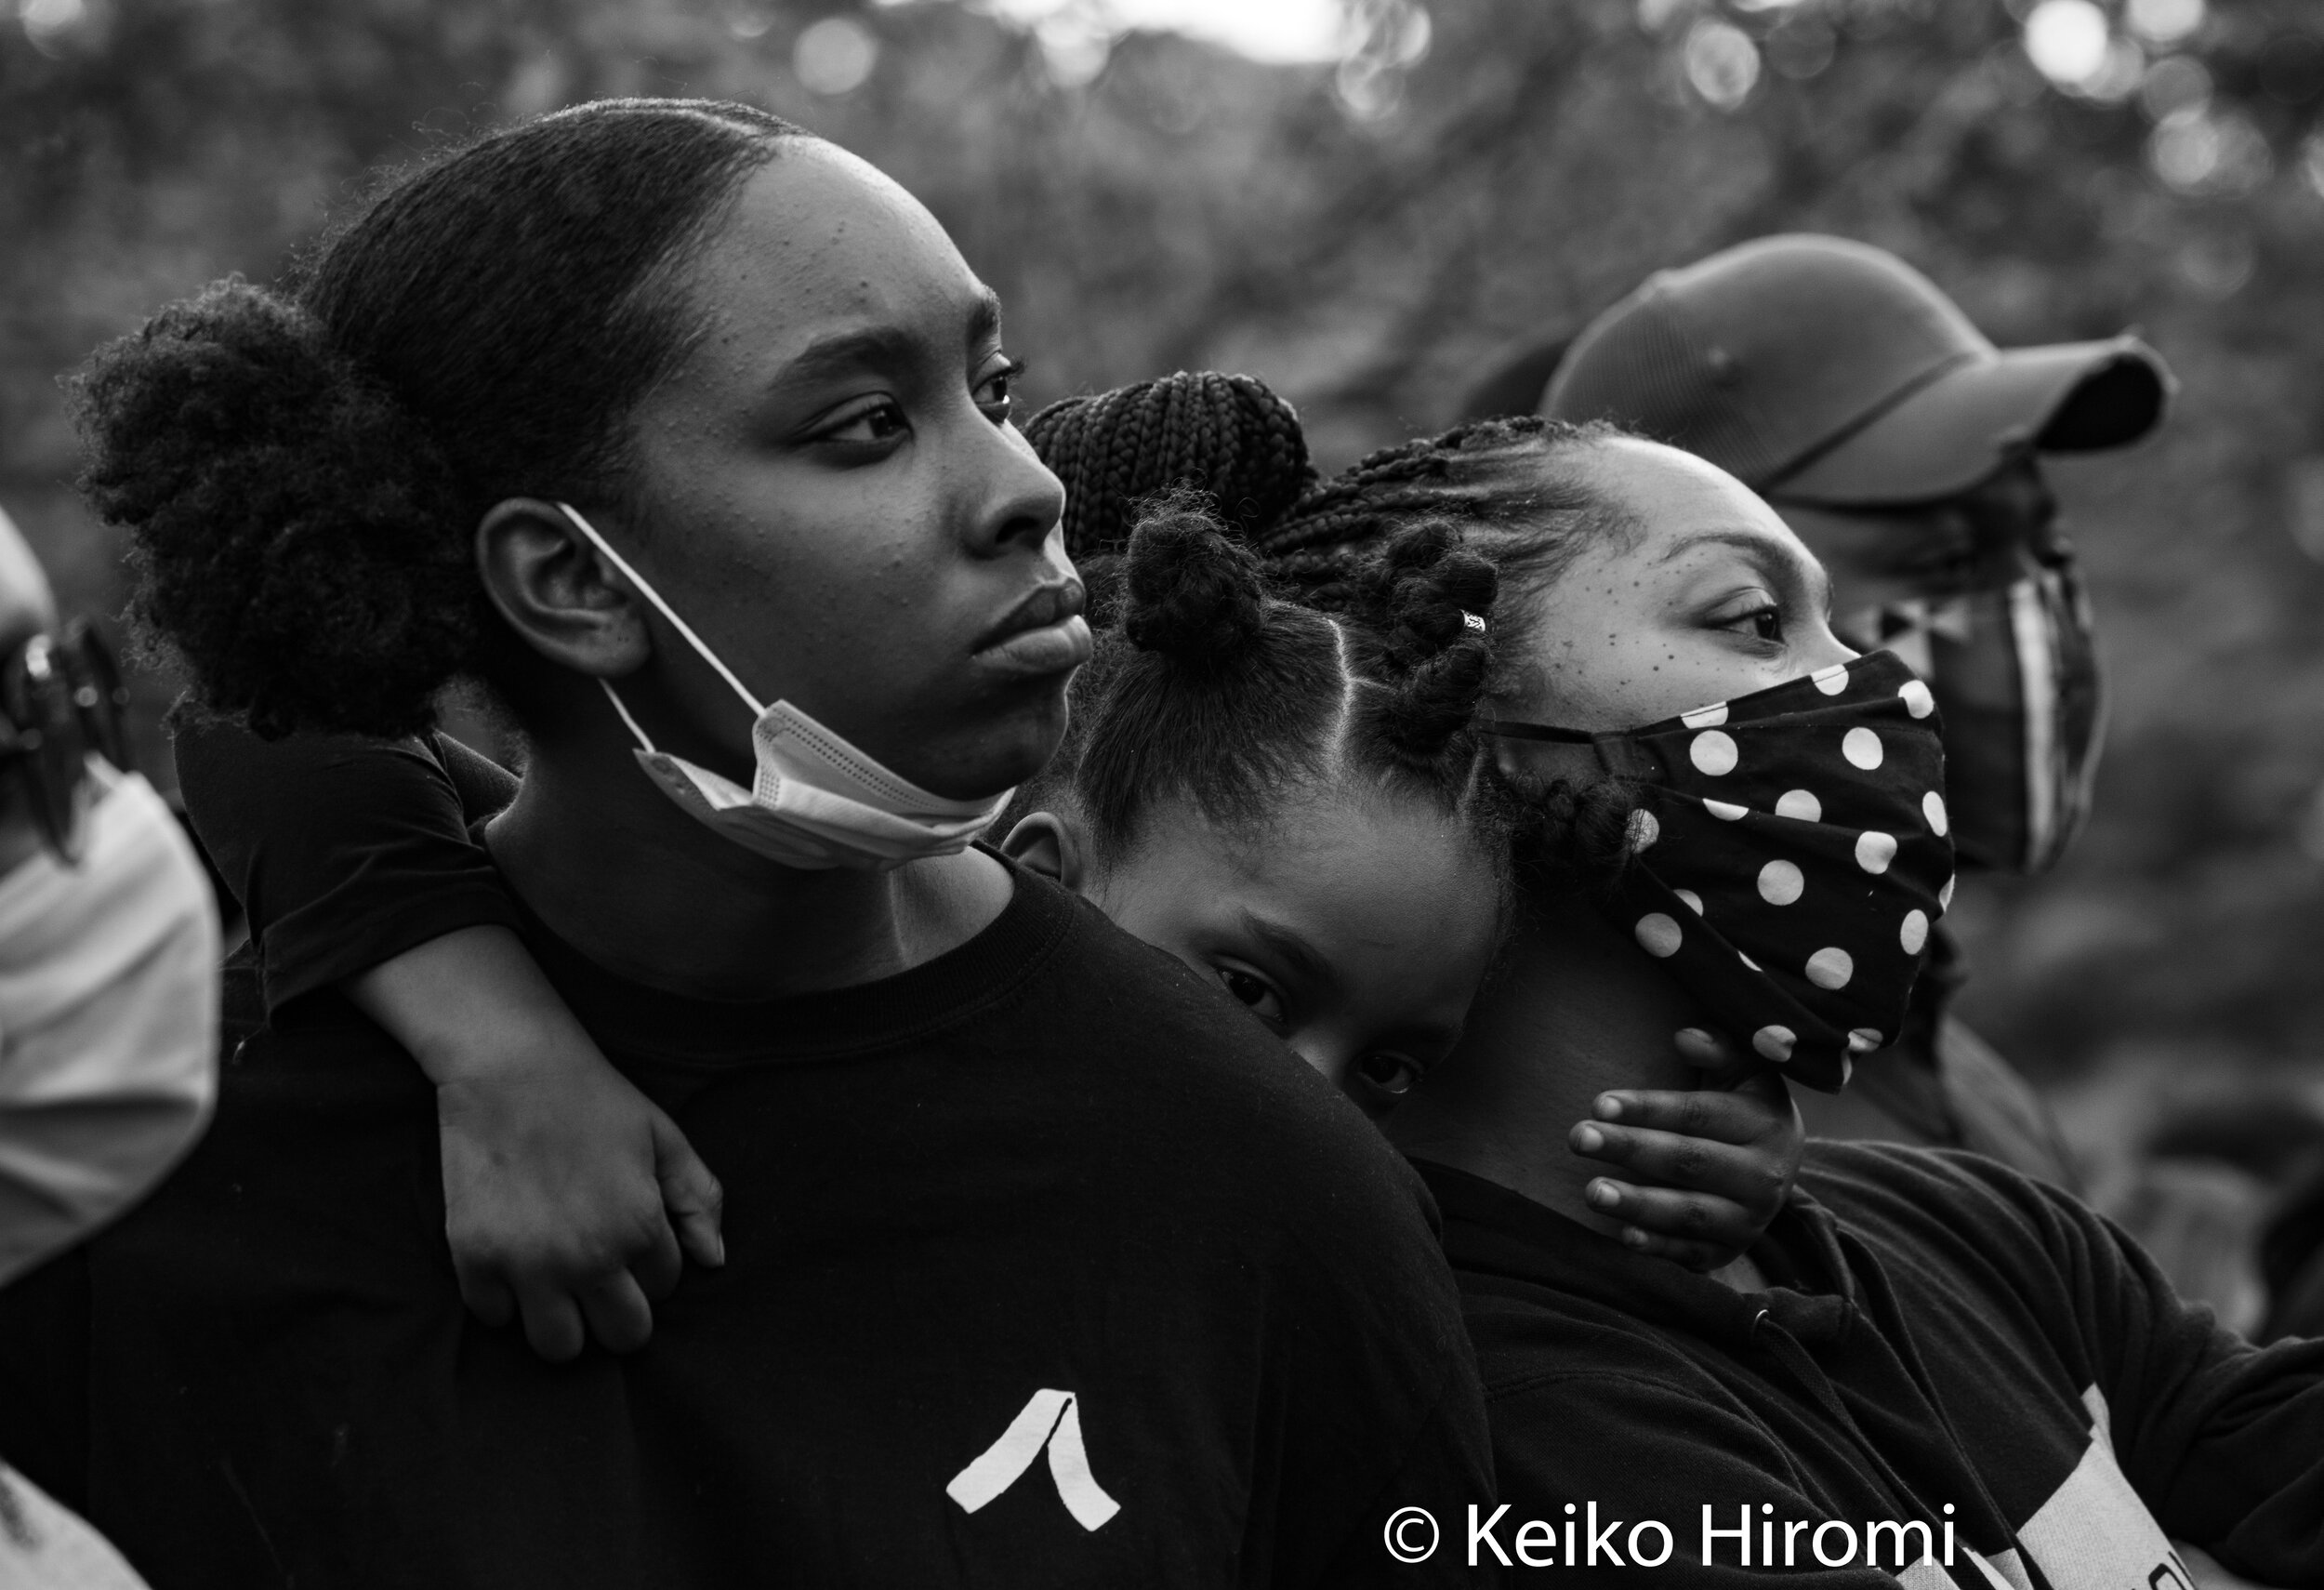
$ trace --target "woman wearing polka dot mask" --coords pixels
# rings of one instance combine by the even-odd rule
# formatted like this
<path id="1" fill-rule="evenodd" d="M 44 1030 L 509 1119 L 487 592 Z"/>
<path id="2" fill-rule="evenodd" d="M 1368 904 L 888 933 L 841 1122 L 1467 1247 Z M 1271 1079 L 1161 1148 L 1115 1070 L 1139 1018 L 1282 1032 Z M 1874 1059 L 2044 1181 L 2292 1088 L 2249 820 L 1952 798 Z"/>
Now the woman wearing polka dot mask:
<path id="1" fill-rule="evenodd" d="M 2262 1583 L 2324 1583 L 2323 1358 L 2313 1342 L 2257 1350 L 2178 1297 L 2130 1239 L 2066 1194 L 1980 1155 L 1811 1138 L 1789 1201 L 1741 1257 L 1704 1277 L 1623 1252 L 1566 1140 L 1587 1146 L 1591 1104 L 1682 1080 L 1666 1034 L 1690 1022 L 1702 1047 L 1786 1052 L 1776 1072 L 1835 1087 L 1857 1026 L 1891 1033 L 1950 876 L 1934 703 L 1892 656 L 1857 656 L 1830 633 L 1825 574 L 1785 523 L 1736 480 L 1699 459 L 1601 428 L 1491 420 L 1370 459 L 1320 491 L 1267 547 L 1288 575 L 1327 586 L 1336 553 L 1421 514 L 1457 520 L 1501 571 L 1488 708 L 1497 721 L 1566 732 L 1503 737 L 1503 765 L 1531 789 L 1545 834 L 1530 911 L 1460 1040 L 1383 1124 L 1435 1194 L 1488 1399 L 1500 1515 L 1471 1517 L 1474 1547 L 1513 1566 L 1674 1566 L 1689 1585 L 1755 1585 L 1780 1565 L 1851 1583 L 2047 1584 L 2058 1590 L 2191 1582 L 2174 1536 Z"/>
<path id="2" fill-rule="evenodd" d="M 1498 681 L 1487 706 L 1508 773 L 1539 791 L 1549 815 L 1552 882 L 1535 934 L 1547 972 L 1521 994 L 1512 976 L 1486 1002 L 1557 1003 L 1556 1027 L 1591 1032 L 1588 1073 L 1611 1076 L 1603 1028 L 1664 1012 L 1662 1030 L 1689 1024 L 1709 1046 L 1748 1049 L 1803 1083 L 1830 1092 L 1846 1080 L 1850 1058 L 1893 1040 L 1953 876 L 1937 718 L 1928 689 L 1890 653 L 1859 657 L 1830 632 L 1826 574 L 1779 516 L 1730 475 L 1686 454 L 1602 428 L 1507 421 L 1472 429 L 1376 468 L 1382 484 L 1320 505 L 1286 540 L 1361 541 L 1365 515 L 1407 516 L 1425 500 L 1467 521 L 1471 543 L 1499 564 L 1518 614 L 1496 635 Z M 1622 976 L 1572 978 L 1565 969 L 1619 961 Z M 1300 573 L 1301 551 L 1277 546 L 1277 558 Z M 1640 1063 L 1664 1067 L 1667 1044 Z"/>
<path id="3" fill-rule="evenodd" d="M 1627 861 L 1594 901 L 1731 1033 L 1747 1035 L 1752 1051 L 1808 1084 L 1829 1090 L 1847 1080 L 1851 1054 L 1880 1049 L 1895 1036 L 1935 921 L 1952 893 L 1952 854 L 1942 791 L 1943 762 L 1930 690 L 1892 653 L 1826 664 L 1804 677 L 1685 711 L 1641 729 L 1597 731 L 1501 720 L 1492 733 L 1545 746 L 1581 747 L 1631 803 L 1623 819 Z M 1628 589 L 1685 588 L 1734 576 L 1736 564 L 1783 564 L 1783 549 L 1717 532 L 1645 552 L 1645 568 L 1663 577 L 1632 581 Z M 1779 644 L 1780 607 L 1746 615 Z"/>

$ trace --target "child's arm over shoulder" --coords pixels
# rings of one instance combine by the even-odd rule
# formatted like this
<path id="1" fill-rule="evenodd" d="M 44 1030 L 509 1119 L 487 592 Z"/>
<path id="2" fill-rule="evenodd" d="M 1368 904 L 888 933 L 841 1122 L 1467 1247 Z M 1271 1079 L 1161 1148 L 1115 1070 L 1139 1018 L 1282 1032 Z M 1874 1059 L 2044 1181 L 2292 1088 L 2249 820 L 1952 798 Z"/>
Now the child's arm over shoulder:
<path id="1" fill-rule="evenodd" d="M 650 1302 L 677 1284 L 681 1252 L 708 1266 L 722 1263 L 719 1184 L 671 1121 L 611 1066 L 516 936 L 517 908 L 469 826 L 513 798 L 516 781 L 486 759 L 442 736 L 388 742 L 346 735 L 303 735 L 270 742 L 218 719 L 180 713 L 177 744 L 181 786 L 195 829 L 244 907 L 261 954 L 270 1012 L 302 994 L 335 985 L 402 1044 L 438 1089 L 448 1239 L 465 1301 L 491 1324 L 520 1313 L 534 1347 L 555 1360 L 576 1356 L 589 1334 L 614 1351 L 641 1345 L 651 1332 Z"/>
<path id="2" fill-rule="evenodd" d="M 265 992 L 270 1013 L 307 992 L 342 983 L 380 962 L 459 927 L 515 924 L 516 908 L 484 851 L 471 840 L 468 825 L 513 795 L 515 781 L 483 757 L 436 736 L 387 741 L 347 735 L 301 735 L 270 742 L 230 722 L 182 708 L 176 719 L 175 754 L 186 811 L 199 838 L 244 911 L 263 956 Z M 457 780 L 446 757 L 461 758 Z"/>
<path id="3" fill-rule="evenodd" d="M 350 997 L 410 1051 L 437 1088 L 448 1239 L 465 1302 L 492 1325 L 521 1314 L 529 1341 L 543 1357 L 561 1361 L 576 1356 L 589 1336 L 614 1352 L 640 1347 L 652 1333 L 651 1300 L 666 1296 L 678 1283 L 683 1255 L 709 1267 L 723 1264 L 720 1186 L 672 1121 L 604 1058 L 514 933 L 503 927 L 456 929 L 380 963 L 348 983 Z"/>

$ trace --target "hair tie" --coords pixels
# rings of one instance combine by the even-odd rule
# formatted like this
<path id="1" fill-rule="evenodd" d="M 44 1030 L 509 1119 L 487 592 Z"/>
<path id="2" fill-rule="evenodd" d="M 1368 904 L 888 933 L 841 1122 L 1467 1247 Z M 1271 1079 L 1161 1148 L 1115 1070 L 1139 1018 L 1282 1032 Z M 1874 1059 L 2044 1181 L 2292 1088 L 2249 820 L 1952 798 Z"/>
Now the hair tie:
<path id="1" fill-rule="evenodd" d="M 1487 623 L 1485 617 L 1474 612 L 1464 609 L 1460 613 L 1464 626 L 1469 629 L 1482 633 L 1487 631 Z"/>

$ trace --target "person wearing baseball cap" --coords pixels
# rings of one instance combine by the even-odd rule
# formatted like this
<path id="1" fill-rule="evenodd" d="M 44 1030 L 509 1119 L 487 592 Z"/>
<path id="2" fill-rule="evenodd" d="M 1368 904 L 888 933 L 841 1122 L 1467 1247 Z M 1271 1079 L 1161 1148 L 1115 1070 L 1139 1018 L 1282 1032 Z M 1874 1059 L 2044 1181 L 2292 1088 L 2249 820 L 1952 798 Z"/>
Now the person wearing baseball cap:
<path id="1" fill-rule="evenodd" d="M 2175 383 L 2159 354 L 2134 337 L 2000 350 L 1928 279 L 1885 251 L 1839 238 L 1796 234 L 1759 239 L 1654 276 L 1587 326 L 1558 359 L 1537 406 L 1552 418 L 1604 419 L 1691 451 L 1735 474 L 1769 500 L 1830 570 L 1837 634 L 1864 649 L 1894 649 L 1930 683 L 1944 718 L 1950 823 L 1962 865 L 2023 876 L 2053 865 L 2086 815 L 2104 713 L 2091 615 L 2039 456 L 2122 447 L 2149 434 L 2165 416 Z M 1946 1010 L 1962 979 L 1957 948 L 1941 939 L 1899 1042 L 1863 1064 L 1846 1094 L 1803 1100 L 1812 1132 L 1969 1146 L 2065 1186 L 2074 1179 L 2051 1118 L 2029 1085 Z"/>

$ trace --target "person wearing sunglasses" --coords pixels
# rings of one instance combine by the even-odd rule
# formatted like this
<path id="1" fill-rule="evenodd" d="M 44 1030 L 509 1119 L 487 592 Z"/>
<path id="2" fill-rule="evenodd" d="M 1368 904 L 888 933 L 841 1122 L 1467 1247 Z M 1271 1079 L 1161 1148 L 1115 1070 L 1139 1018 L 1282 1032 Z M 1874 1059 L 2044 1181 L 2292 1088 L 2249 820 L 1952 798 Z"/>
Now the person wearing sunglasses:
<path id="1" fill-rule="evenodd" d="M 46 575 L 15 525 L 0 511 L 0 1286 L 14 1282 L 121 1213 L 163 1177 L 202 1133 L 214 1100 L 218 929 L 213 895 L 193 849 L 161 797 L 132 768 L 121 713 L 125 696 L 103 642 L 83 622 L 59 625 Z M 20 1476 L 0 1463 L 0 1583 L 37 1590 L 132 1590 L 142 1583 L 98 1533 Z M 42 1385 L 55 1366 L 12 1360 L 0 1369 L 11 1395 Z M 61 1265 L 31 1283 L 33 1292 L 70 1282 Z"/>
<path id="2" fill-rule="evenodd" d="M 1833 632 L 1856 649 L 1894 651 L 1927 682 L 1942 716 L 1952 835 L 1963 867 L 2027 876 L 2054 865 L 2088 811 L 2104 709 L 2091 612 L 2040 456 L 2122 447 L 2149 434 L 2164 417 L 2174 384 L 2159 355 L 2133 337 L 2000 351 L 1930 281 L 1887 252 L 1834 237 L 1764 237 L 1655 276 L 1589 325 L 1554 361 L 1516 359 L 1478 395 L 1532 378 L 1541 414 L 1566 420 L 1608 419 L 1708 458 L 1763 496 L 1831 575 Z M 2077 1181 L 2049 1111 L 2012 1066 L 1948 1011 L 1964 977 L 1958 947 L 1940 927 L 1898 1041 L 1861 1060 L 1846 1093 L 1801 1100 L 1815 1134 L 1970 1147 L 2071 1190 Z"/>

